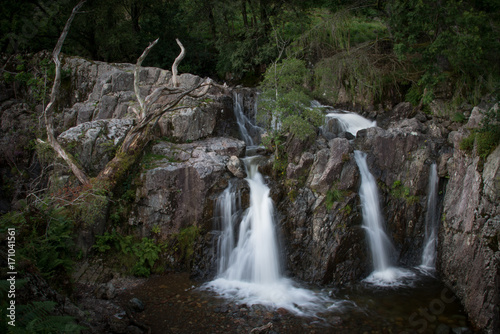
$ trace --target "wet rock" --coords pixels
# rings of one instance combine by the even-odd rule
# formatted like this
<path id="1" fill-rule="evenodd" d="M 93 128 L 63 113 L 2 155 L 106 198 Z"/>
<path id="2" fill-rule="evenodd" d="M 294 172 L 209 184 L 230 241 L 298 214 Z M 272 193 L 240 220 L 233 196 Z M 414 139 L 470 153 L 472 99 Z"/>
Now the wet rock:
<path id="1" fill-rule="evenodd" d="M 132 326 L 127 326 L 125 334 L 141 334 L 145 333 L 138 327 L 134 326 L 130 325 Z"/>
<path id="2" fill-rule="evenodd" d="M 114 286 L 111 282 L 107 282 L 109 283 L 102 284 L 97 287 L 95 293 L 96 298 L 101 299 L 111 300 L 112 299 L 116 296 L 116 290 Z"/>
<path id="3" fill-rule="evenodd" d="M 127 329 L 130 323 L 130 321 L 124 313 L 116 314 L 107 318 L 109 319 L 107 319 L 108 326 L 111 332 L 120 334 L 125 333 L 127 333 Z"/>
<path id="4" fill-rule="evenodd" d="M 244 165 L 241 161 L 237 156 L 231 156 L 227 164 L 227 167 L 230 172 L 235 176 L 239 178 L 245 178 L 247 175 L 245 170 Z"/>
<path id="5" fill-rule="evenodd" d="M 476 327 L 484 329 L 489 333 L 500 326 L 500 296 L 498 292 L 500 263 L 498 259 L 500 255 L 498 239 L 500 232 L 500 211 L 498 206 L 499 182 L 495 180 L 498 174 L 500 151 L 498 147 L 485 161 L 474 155 L 466 155 L 460 148 L 460 142 L 469 132 L 463 128 L 450 134 L 450 143 L 454 148 L 453 154 L 446 165 L 449 178 L 444 199 L 444 218 L 440 236 L 439 255 L 440 269 L 444 282 L 451 287 L 461 300 L 472 321 Z M 479 123 L 480 110 L 475 108 L 472 113 L 467 126 L 475 126 Z"/>
<path id="6" fill-rule="evenodd" d="M 128 305 L 132 311 L 136 312 L 140 312 L 144 311 L 145 308 L 143 303 L 140 299 L 136 298 L 133 298 L 129 300 Z"/>
<path id="7" fill-rule="evenodd" d="M 434 334 L 449 334 L 451 329 L 450 328 L 450 327 L 444 324 L 439 324 L 436 328 L 434 332 Z"/>
<path id="8" fill-rule="evenodd" d="M 470 334 L 474 333 L 468 328 L 464 327 L 456 327 L 458 328 L 453 328 L 452 331 L 453 334 Z"/>
<path id="9" fill-rule="evenodd" d="M 292 163 L 290 163 L 287 167 L 287 178 L 290 179 L 294 179 L 305 178 L 309 172 L 309 168 L 310 168 L 314 161 L 314 156 L 313 154 L 308 152 L 304 152 L 300 158 L 299 163 L 296 165 Z"/>
<path id="10" fill-rule="evenodd" d="M 232 155 L 237 156 L 243 152 L 245 145 L 243 141 L 227 138 L 210 138 L 205 140 L 183 144 L 176 144 L 165 142 L 159 143 L 152 147 L 152 152 L 160 157 L 148 168 L 144 168 L 139 181 L 141 185 L 137 190 L 134 210 L 129 218 L 129 224 L 140 226 L 142 235 L 147 236 L 154 226 L 159 226 L 161 235 L 165 238 L 171 234 L 179 232 L 181 228 L 194 225 L 206 227 L 207 231 L 213 227 L 211 223 L 213 216 L 206 217 L 207 212 L 213 212 L 213 210 L 207 210 L 205 206 L 211 204 L 211 194 L 220 193 L 227 185 L 226 179 L 229 175 L 226 165 Z"/>

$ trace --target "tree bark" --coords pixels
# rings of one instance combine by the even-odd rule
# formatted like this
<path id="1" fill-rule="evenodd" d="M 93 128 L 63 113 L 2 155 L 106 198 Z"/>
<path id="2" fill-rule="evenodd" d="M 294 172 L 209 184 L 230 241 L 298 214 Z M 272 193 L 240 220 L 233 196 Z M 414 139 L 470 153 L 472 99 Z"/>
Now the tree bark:
<path id="1" fill-rule="evenodd" d="M 88 184 L 89 180 L 87 176 L 74 160 L 64 149 L 56 139 L 54 133 L 53 125 L 50 116 L 53 111 L 59 91 L 61 79 L 61 63 L 59 57 L 64 41 L 69 31 L 72 22 L 76 14 L 86 1 L 87 0 L 81 0 L 73 9 L 72 13 L 68 19 L 65 26 L 53 51 L 52 57 L 56 66 L 55 71 L 55 78 L 50 97 L 50 101 L 47 105 L 44 111 L 44 120 L 45 120 L 48 142 L 56 152 L 68 165 L 74 174 L 82 184 Z"/>

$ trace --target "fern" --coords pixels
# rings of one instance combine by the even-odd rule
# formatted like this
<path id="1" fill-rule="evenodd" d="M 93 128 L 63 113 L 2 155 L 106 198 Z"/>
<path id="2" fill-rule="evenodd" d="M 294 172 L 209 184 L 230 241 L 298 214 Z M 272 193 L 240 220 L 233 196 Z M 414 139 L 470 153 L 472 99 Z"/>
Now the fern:
<path id="1" fill-rule="evenodd" d="M 70 316 L 61 316 L 53 315 L 54 309 L 57 303 L 50 301 L 45 301 L 41 302 L 33 302 L 27 305 L 19 305 L 16 310 L 18 315 L 16 322 L 16 326 L 10 326 L 8 332 L 13 334 L 22 333 L 78 333 L 85 328 L 75 323 L 75 319 Z"/>

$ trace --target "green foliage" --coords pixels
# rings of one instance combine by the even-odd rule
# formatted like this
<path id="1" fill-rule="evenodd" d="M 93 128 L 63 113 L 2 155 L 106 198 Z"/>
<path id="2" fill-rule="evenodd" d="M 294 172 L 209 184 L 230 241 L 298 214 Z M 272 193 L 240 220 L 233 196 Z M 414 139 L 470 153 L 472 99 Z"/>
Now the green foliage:
<path id="1" fill-rule="evenodd" d="M 379 101 L 391 94 L 392 91 L 397 91 L 399 83 L 405 80 L 402 70 L 403 64 L 391 54 L 378 54 L 375 50 L 377 44 L 372 43 L 368 43 L 347 51 L 342 51 L 337 53 L 330 57 L 321 59 L 316 65 L 315 69 L 314 78 L 315 89 L 314 94 L 317 99 L 327 99 L 335 103 L 342 97 L 343 101 L 348 100 L 364 105 Z"/>
<path id="2" fill-rule="evenodd" d="M 87 226 L 95 224 L 105 218 L 107 209 L 109 202 L 108 192 L 105 185 L 97 184 L 91 184 L 76 186 L 67 185 L 50 194 L 50 197 L 47 198 L 47 202 L 53 202 L 62 207 L 65 215 L 79 225 L 85 225 Z"/>
<path id="3" fill-rule="evenodd" d="M 288 133 L 302 140 L 315 133 L 317 127 L 323 124 L 324 120 L 324 116 L 320 110 L 310 107 L 310 99 L 304 86 L 309 82 L 311 75 L 307 69 L 304 61 L 297 59 L 291 58 L 275 64 L 266 71 L 263 82 L 260 87 L 262 91 L 260 98 L 258 120 L 264 124 L 275 141 L 282 135 Z"/>
<path id="4" fill-rule="evenodd" d="M 441 3 L 427 0 L 418 0 L 406 1 L 394 0 L 389 3 L 389 24 L 396 43 L 394 49 L 401 59 L 409 59 L 421 73 L 416 81 L 422 94 L 426 89 L 429 94 L 437 89 L 442 82 L 447 82 L 455 104 L 465 101 L 471 103 L 477 103 L 480 96 L 491 91 L 491 82 L 498 82 L 500 77 L 498 60 L 499 55 L 498 24 L 500 6 L 491 2 L 481 2 L 454 0 Z M 410 101 L 414 103 L 415 99 L 408 95 Z"/>
<path id="5" fill-rule="evenodd" d="M 396 180 L 393 184 L 391 188 L 390 194 L 395 198 L 403 199 L 410 205 L 415 203 L 418 202 L 418 196 L 410 195 L 411 191 L 409 187 L 405 186 L 400 180 Z"/>
<path id="6" fill-rule="evenodd" d="M 12 67 L 12 71 L 7 71 L 3 72 L 3 80 L 7 83 L 14 83 L 14 91 L 24 91 L 29 98 L 28 102 L 34 105 L 39 104 L 45 104 L 49 99 L 49 95 L 55 74 L 55 66 L 48 57 L 44 58 L 36 57 L 29 58 L 18 54 L 11 62 L 4 65 Z"/>
<path id="7" fill-rule="evenodd" d="M 138 259 L 137 263 L 136 263 L 132 269 L 133 273 L 138 276 L 144 276 L 146 277 L 150 275 L 150 269 L 154 267 L 155 262 L 159 259 L 159 255 L 161 251 L 161 246 L 156 244 L 154 240 L 147 238 L 143 238 L 140 243 L 137 243 L 132 247 L 133 253 Z"/>
<path id="8" fill-rule="evenodd" d="M 16 256 L 18 256 L 18 262 L 33 265 L 38 269 L 43 277 L 50 281 L 59 285 L 59 288 L 64 287 L 70 275 L 73 264 L 73 224 L 64 213 L 63 208 L 56 206 L 48 206 L 42 203 L 37 206 L 31 205 L 21 212 L 10 212 L 0 217 L 0 230 L 3 234 L 10 227 L 16 228 Z"/>
<path id="9" fill-rule="evenodd" d="M 460 149 L 469 153 L 470 153 L 473 151 L 475 139 L 475 132 L 470 132 L 472 133 L 468 136 L 462 139 L 459 146 Z"/>
<path id="10" fill-rule="evenodd" d="M 339 202 L 343 200 L 345 196 L 345 192 L 339 189 L 338 189 L 334 186 L 332 189 L 328 190 L 326 196 L 325 201 L 325 205 L 328 210 L 332 209 L 335 202 Z"/>
<path id="11" fill-rule="evenodd" d="M 456 112 L 458 113 L 454 113 L 452 117 L 452 121 L 460 123 L 463 123 L 466 119 L 464 114 L 462 113 Z"/>
<path id="12" fill-rule="evenodd" d="M 193 256 L 194 250 L 194 244 L 200 233 L 200 229 L 196 226 L 192 225 L 181 230 L 176 238 L 177 244 L 177 250 L 179 254 L 180 259 L 183 260 L 186 264 L 190 265 Z"/>
<path id="13" fill-rule="evenodd" d="M 96 244 L 92 247 L 101 253 L 113 252 L 111 254 L 122 256 L 122 264 L 128 263 L 128 264 L 132 263 L 131 273 L 137 276 L 141 276 L 148 277 L 155 266 L 165 245 L 160 244 L 152 239 L 144 237 L 139 241 L 130 235 L 124 236 L 114 230 L 111 233 L 107 232 L 100 236 L 96 236 Z"/>
<path id="14" fill-rule="evenodd" d="M 306 56 L 309 60 L 315 63 L 322 59 L 331 57 L 337 53 L 350 50 L 364 43 L 388 37 L 387 28 L 383 22 L 362 16 L 355 16 L 353 11 L 349 8 L 345 8 L 334 12 L 319 9 L 313 12 L 311 16 L 313 21 L 310 29 L 304 31 L 291 45 L 291 53 Z"/>
<path id="15" fill-rule="evenodd" d="M 492 151 L 500 144 L 500 112 L 498 108 L 492 108 L 487 112 L 486 112 L 479 129 L 474 130 L 466 137 L 462 139 L 459 146 L 461 150 L 471 153 L 475 150 L 476 154 L 485 160 Z"/>
<path id="16" fill-rule="evenodd" d="M 54 309 L 57 304 L 55 302 L 47 301 L 41 302 L 33 302 L 29 304 L 17 306 L 16 311 L 18 314 L 15 327 L 10 327 L 8 333 L 16 334 L 17 333 L 80 333 L 80 331 L 86 328 L 75 323 L 75 319 L 70 316 L 62 316 L 54 315 Z"/>
<path id="17" fill-rule="evenodd" d="M 11 321 L 7 318 L 8 296 L 9 284 L 5 279 L 0 282 L 0 305 L 1 309 L 0 314 L 4 320 L 0 324 L 0 331 L 3 333 L 10 333 L 14 334 L 19 333 L 77 333 L 86 328 L 76 324 L 75 319 L 70 316 L 65 316 L 55 315 L 55 310 L 56 303 L 52 301 L 35 301 L 28 304 L 21 304 L 16 301 L 16 317 L 15 326 L 8 325 L 6 320 Z M 24 279 L 16 281 L 16 290 L 21 291 L 27 280 Z"/>
<path id="18" fill-rule="evenodd" d="M 342 212 L 347 216 L 349 216 L 352 212 L 352 207 L 348 204 L 341 209 L 339 210 Z"/>

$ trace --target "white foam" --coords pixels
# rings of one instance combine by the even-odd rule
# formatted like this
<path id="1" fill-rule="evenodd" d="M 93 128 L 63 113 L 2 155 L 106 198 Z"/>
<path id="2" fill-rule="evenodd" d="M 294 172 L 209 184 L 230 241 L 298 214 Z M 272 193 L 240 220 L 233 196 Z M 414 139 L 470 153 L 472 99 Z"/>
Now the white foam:
<path id="1" fill-rule="evenodd" d="M 415 273 L 410 270 L 401 268 L 394 267 L 390 267 L 386 269 L 379 271 L 374 271 L 365 279 L 362 281 L 376 286 L 389 287 L 406 286 L 412 283 L 413 279 L 417 277 Z"/>

